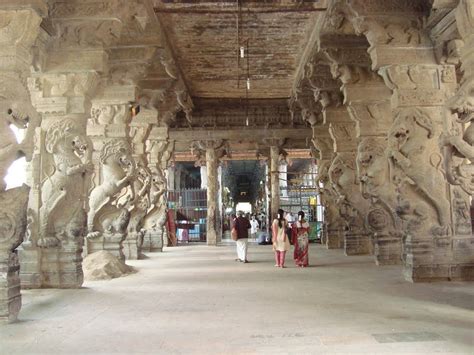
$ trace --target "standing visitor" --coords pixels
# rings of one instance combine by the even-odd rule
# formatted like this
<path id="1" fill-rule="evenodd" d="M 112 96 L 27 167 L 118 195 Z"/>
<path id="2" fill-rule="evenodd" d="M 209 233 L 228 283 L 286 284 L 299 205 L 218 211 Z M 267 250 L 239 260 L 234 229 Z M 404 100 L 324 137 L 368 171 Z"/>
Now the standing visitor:
<path id="1" fill-rule="evenodd" d="M 278 210 L 277 218 L 273 221 L 272 226 L 272 237 L 273 249 L 275 252 L 275 260 L 276 262 L 275 267 L 279 267 L 284 268 L 285 259 L 286 251 L 290 250 L 290 245 L 289 240 L 286 233 L 287 223 L 284 217 L 284 211 L 281 209 Z"/>
<path id="2" fill-rule="evenodd" d="M 251 229 L 251 238 L 255 240 L 256 240 L 257 237 L 257 233 L 259 229 L 259 223 L 255 216 L 252 216 L 251 219 L 250 223 Z"/>
<path id="3" fill-rule="evenodd" d="M 299 210 L 298 215 L 298 220 L 293 223 L 292 232 L 292 236 L 294 248 L 294 256 L 295 264 L 299 267 L 304 267 L 308 266 L 309 235 L 310 227 L 308 222 L 304 218 L 304 212 Z"/>
<path id="4" fill-rule="evenodd" d="M 248 263 L 247 255 L 248 243 L 248 230 L 251 226 L 249 220 L 243 217 L 243 212 L 238 210 L 237 217 L 234 221 L 233 227 L 237 232 L 236 248 L 237 250 L 237 259 L 234 260 L 242 262 Z"/>

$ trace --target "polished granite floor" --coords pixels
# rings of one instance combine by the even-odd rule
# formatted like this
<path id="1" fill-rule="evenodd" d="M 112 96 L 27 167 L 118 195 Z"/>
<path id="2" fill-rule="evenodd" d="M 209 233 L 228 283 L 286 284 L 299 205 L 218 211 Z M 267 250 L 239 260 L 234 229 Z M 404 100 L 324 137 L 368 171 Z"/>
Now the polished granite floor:
<path id="1" fill-rule="evenodd" d="M 109 281 L 86 282 L 81 290 L 24 290 L 20 322 L 0 327 L 0 354 L 65 354 L 262 354 L 389 353 L 395 354 L 474 353 L 474 283 L 447 282 L 428 284 L 412 284 L 402 280 L 400 266 L 376 267 L 369 256 L 345 257 L 341 250 L 326 250 L 312 243 L 310 251 L 311 267 L 304 269 L 294 268 L 289 254 L 286 269 L 274 268 L 271 246 L 250 245 L 249 264 L 235 262 L 234 245 L 208 247 L 204 245 L 184 246 L 166 249 L 164 253 L 150 253 L 146 259 L 128 262 L 140 270 L 136 274 Z"/>

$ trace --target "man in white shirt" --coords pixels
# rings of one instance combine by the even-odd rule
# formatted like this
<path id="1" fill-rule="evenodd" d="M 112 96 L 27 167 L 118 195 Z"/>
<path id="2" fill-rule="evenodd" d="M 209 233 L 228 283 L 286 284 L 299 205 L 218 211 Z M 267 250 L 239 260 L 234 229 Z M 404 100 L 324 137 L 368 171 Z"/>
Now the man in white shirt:
<path id="1" fill-rule="evenodd" d="M 252 216 L 250 221 L 251 231 L 250 229 L 251 237 L 252 239 L 256 239 L 257 235 L 257 231 L 259 230 L 259 223 L 255 216 Z"/>

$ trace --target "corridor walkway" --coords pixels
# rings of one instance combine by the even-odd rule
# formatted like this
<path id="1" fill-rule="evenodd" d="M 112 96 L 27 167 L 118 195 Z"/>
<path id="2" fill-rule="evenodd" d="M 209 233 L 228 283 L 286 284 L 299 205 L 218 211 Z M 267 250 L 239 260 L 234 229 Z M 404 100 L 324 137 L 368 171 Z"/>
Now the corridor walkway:
<path id="1" fill-rule="evenodd" d="M 326 250 L 313 243 L 310 247 L 312 268 L 296 269 L 287 257 L 288 269 L 273 268 L 271 246 L 250 246 L 250 264 L 235 263 L 234 247 L 230 245 L 217 247 L 197 246 L 170 248 L 163 253 L 148 254 L 148 259 L 129 262 L 140 270 L 137 274 L 105 282 L 87 282 L 81 290 L 39 290 L 23 291 L 23 306 L 18 323 L 0 327 L 0 354 L 29 353 L 68 353 L 85 354 L 89 353 L 212 354 L 264 354 L 379 353 L 469 353 L 473 352 L 474 284 L 464 283 L 411 284 L 402 280 L 399 266 L 377 268 L 369 257 L 345 257 L 340 250 Z"/>

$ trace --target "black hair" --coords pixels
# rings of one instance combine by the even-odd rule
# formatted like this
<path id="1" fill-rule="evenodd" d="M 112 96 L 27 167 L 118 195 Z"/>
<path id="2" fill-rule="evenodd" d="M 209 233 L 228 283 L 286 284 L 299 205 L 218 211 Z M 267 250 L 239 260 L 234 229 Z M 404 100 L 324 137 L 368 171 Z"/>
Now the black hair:
<path id="1" fill-rule="evenodd" d="M 278 215 L 276 216 L 279 216 L 278 220 L 278 224 L 279 228 L 282 228 L 282 222 L 284 219 L 283 214 L 284 216 L 284 211 L 282 209 L 278 209 Z"/>
<path id="2" fill-rule="evenodd" d="M 303 211 L 299 211 L 298 214 L 299 217 L 300 215 L 303 219 L 305 215 Z"/>

